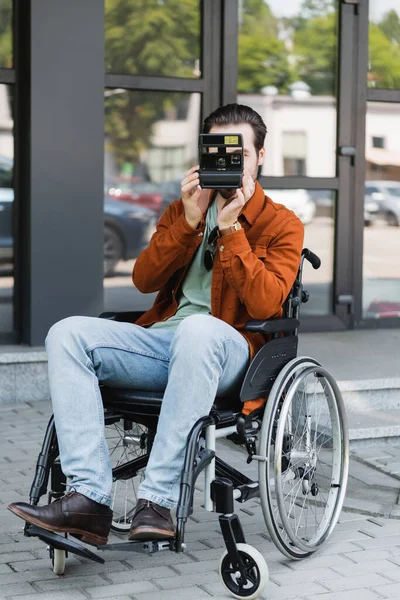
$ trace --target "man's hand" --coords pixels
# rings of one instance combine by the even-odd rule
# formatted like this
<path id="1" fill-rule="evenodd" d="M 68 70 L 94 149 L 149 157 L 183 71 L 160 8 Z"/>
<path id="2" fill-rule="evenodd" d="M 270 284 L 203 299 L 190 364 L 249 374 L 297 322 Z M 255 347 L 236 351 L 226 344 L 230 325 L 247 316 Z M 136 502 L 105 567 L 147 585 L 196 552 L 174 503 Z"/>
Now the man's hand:
<path id="1" fill-rule="evenodd" d="M 236 190 L 236 193 L 221 210 L 218 216 L 218 226 L 220 231 L 229 228 L 236 222 L 239 215 L 244 206 L 253 195 L 255 190 L 255 183 L 252 177 L 246 172 L 245 173 L 242 180 L 242 188 Z"/>
<path id="2" fill-rule="evenodd" d="M 185 217 L 190 226 L 195 230 L 198 225 L 207 207 L 209 198 L 210 190 L 204 190 L 199 186 L 200 182 L 198 173 L 199 165 L 196 166 L 191 168 L 185 175 L 185 177 L 181 183 L 181 196 L 184 206 L 184 211 Z"/>

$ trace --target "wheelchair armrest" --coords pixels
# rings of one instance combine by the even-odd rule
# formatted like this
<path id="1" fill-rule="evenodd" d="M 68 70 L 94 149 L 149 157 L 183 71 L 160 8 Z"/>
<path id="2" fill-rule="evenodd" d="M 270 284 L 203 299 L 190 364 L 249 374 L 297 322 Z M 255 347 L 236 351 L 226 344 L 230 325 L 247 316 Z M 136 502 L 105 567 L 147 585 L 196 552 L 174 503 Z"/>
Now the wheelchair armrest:
<path id="1" fill-rule="evenodd" d="M 269 334 L 293 331 L 299 327 L 300 323 L 298 319 L 292 318 L 277 318 L 279 319 L 264 320 L 266 321 L 258 320 L 252 320 L 247 322 L 244 328 L 244 330 L 260 333 Z"/>
<path id="2" fill-rule="evenodd" d="M 144 311 L 129 311 L 125 312 L 104 312 L 99 315 L 99 318 L 101 318 L 118 321 L 119 322 L 127 322 L 134 323 L 140 316 L 144 314 Z"/>

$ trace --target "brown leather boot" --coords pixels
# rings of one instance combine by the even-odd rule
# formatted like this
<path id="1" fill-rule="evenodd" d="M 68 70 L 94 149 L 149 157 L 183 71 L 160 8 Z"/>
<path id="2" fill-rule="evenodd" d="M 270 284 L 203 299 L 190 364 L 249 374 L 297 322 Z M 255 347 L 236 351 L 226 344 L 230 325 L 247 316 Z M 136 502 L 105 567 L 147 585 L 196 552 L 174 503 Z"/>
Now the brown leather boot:
<path id="1" fill-rule="evenodd" d="M 9 510 L 29 523 L 50 531 L 60 533 L 68 533 L 88 544 L 98 546 L 106 544 L 112 521 L 112 511 L 108 506 L 100 504 L 75 491 L 70 491 L 60 499 L 44 506 L 36 506 L 25 503 L 13 503 L 8 506 Z"/>
<path id="2" fill-rule="evenodd" d="M 152 502 L 144 499 L 139 499 L 135 509 L 128 538 L 130 540 L 159 540 L 171 538 L 175 536 L 175 530 L 171 515 L 170 510 Z"/>

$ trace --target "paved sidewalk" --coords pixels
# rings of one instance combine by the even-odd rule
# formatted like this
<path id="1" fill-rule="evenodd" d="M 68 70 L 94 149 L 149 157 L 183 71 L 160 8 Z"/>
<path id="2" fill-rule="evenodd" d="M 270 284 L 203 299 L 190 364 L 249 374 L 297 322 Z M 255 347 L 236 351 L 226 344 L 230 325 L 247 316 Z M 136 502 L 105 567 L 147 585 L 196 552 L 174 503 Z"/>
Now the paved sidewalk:
<path id="1" fill-rule="evenodd" d="M 48 554 L 43 543 L 36 539 L 25 538 L 22 533 L 23 523 L 5 509 L 9 501 L 26 500 L 33 475 L 34 466 L 50 412 L 50 402 L 38 402 L 31 406 L 26 404 L 0 407 L 0 599 L 37 600 L 78 600 L 100 598 L 118 600 L 191 600 L 217 598 L 230 598 L 220 582 L 217 571 L 219 559 L 224 547 L 216 515 L 207 513 L 201 507 L 201 493 L 196 499 L 196 509 L 187 526 L 187 553 L 179 555 L 164 552 L 149 556 L 127 552 L 103 554 L 107 562 L 102 565 L 72 556 L 68 558 L 65 576 L 59 578 L 53 574 Z M 394 451 L 383 456 L 389 449 L 360 454 L 351 463 L 352 476 L 349 487 L 349 502 L 361 501 L 369 502 L 369 509 L 364 505 L 349 505 L 350 512 L 344 512 L 332 537 L 319 553 L 301 562 L 290 561 L 281 555 L 269 541 L 258 501 L 235 505 L 243 525 L 247 541 L 261 551 L 267 560 L 271 577 L 263 598 L 270 600 L 373 600 L 400 597 L 400 521 L 362 514 L 358 511 L 379 514 L 379 507 L 384 504 L 378 493 L 382 476 L 391 492 L 390 500 L 394 505 L 400 487 L 400 442 L 397 457 Z M 389 455 L 399 463 L 393 470 L 394 478 L 383 470 L 387 466 Z M 238 460 L 237 450 L 229 450 L 233 464 Z M 376 487 L 364 480 L 370 476 Z M 371 499 L 368 489 L 376 495 Z"/>

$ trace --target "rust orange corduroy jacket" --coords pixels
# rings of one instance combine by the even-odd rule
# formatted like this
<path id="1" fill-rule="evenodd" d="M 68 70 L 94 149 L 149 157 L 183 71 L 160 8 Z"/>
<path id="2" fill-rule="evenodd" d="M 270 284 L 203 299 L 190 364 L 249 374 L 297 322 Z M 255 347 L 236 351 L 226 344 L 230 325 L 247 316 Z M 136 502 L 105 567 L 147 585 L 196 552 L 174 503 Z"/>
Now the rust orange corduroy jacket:
<path id="1" fill-rule="evenodd" d="M 257 181 L 255 192 L 243 209 L 238 220 L 243 228 L 218 239 L 218 249 L 214 261 L 211 290 L 211 315 L 226 322 L 242 333 L 249 343 L 251 360 L 265 341 L 263 334 L 243 331 L 244 324 L 251 319 L 278 318 L 281 314 L 281 308 L 295 279 L 300 261 L 304 232 L 302 223 L 294 213 L 282 205 L 275 204 L 265 193 Z M 186 222 L 182 199 L 171 204 L 160 219 L 149 245 L 139 256 L 134 266 L 132 277 L 133 283 L 143 293 L 159 291 L 153 307 L 142 315 L 136 323 L 146 327 L 156 322 L 168 319 L 177 311 L 180 288 L 191 261 L 202 240 L 205 227 L 205 216 L 196 231 Z"/>

